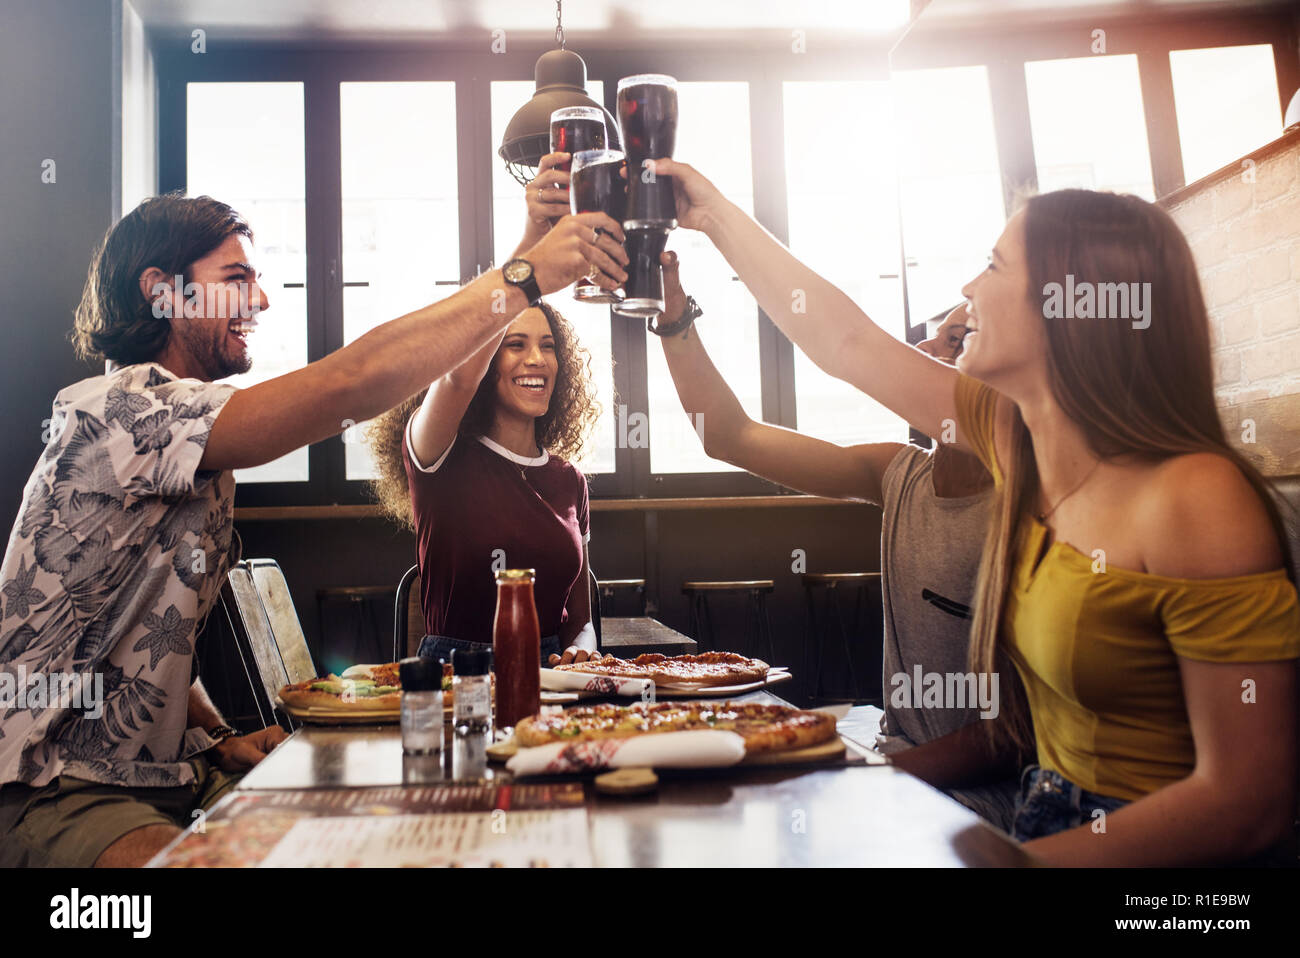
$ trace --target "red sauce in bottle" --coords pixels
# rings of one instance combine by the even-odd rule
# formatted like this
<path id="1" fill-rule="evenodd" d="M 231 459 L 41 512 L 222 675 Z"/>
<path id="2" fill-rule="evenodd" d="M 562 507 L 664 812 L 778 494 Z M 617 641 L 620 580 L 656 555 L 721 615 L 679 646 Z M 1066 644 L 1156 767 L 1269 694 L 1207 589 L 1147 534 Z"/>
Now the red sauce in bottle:
<path id="1" fill-rule="evenodd" d="M 514 727 L 521 718 L 537 714 L 540 709 L 540 632 L 533 591 L 534 570 L 503 570 L 496 573 L 498 592 L 493 635 L 493 653 L 496 682 L 496 727 L 501 728 Z"/>

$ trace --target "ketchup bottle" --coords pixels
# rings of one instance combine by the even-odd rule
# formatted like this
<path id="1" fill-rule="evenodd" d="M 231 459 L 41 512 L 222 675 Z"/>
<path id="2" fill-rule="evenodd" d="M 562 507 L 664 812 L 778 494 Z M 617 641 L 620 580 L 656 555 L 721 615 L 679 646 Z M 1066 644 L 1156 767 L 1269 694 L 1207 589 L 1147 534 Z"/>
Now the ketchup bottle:
<path id="1" fill-rule="evenodd" d="M 498 590 L 493 639 L 493 653 L 496 683 L 496 724 L 498 729 L 513 728 L 521 718 L 539 713 L 540 707 L 540 629 L 534 601 L 534 569 L 497 571 L 495 575 Z"/>

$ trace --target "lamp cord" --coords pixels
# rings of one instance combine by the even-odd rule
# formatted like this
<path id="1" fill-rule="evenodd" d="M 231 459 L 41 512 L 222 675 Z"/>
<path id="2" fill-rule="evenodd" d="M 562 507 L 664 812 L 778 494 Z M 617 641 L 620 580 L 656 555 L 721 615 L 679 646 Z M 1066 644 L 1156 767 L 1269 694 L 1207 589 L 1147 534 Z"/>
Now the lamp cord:
<path id="1" fill-rule="evenodd" d="M 562 0 L 557 0 L 556 5 L 556 19 L 555 38 L 557 43 L 562 50 L 565 48 L 564 32 L 562 22 Z"/>

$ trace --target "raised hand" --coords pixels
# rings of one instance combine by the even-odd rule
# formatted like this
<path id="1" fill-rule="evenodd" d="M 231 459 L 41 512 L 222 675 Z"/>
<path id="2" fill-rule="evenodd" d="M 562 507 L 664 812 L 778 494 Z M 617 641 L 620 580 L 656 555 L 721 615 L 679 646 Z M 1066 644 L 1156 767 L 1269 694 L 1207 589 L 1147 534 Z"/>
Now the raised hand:
<path id="1" fill-rule="evenodd" d="M 727 201 L 713 184 L 693 167 L 688 164 L 665 158 L 649 161 L 656 175 L 667 175 L 673 178 L 678 223 L 681 227 L 704 231 L 716 214 Z"/>
<path id="2" fill-rule="evenodd" d="M 526 202 L 529 221 L 529 230 L 547 231 L 571 211 L 569 193 L 570 173 L 557 168 L 558 164 L 568 161 L 571 155 L 563 152 L 548 153 L 540 159 L 537 176 L 526 186 Z"/>
<path id="3" fill-rule="evenodd" d="M 660 256 L 662 268 L 665 308 L 659 320 L 664 325 L 674 323 L 684 314 L 686 307 L 686 295 L 680 282 L 679 269 L 679 260 L 675 251 L 665 251 Z"/>
<path id="4" fill-rule="evenodd" d="M 621 225 L 604 213 L 592 212 L 562 217 L 554 227 L 523 256 L 533 265 L 535 277 L 543 294 L 554 292 L 589 274 L 593 274 L 593 281 L 603 289 L 612 290 L 619 288 L 628 279 L 624 267 L 630 262 L 622 245 L 625 237 Z"/>

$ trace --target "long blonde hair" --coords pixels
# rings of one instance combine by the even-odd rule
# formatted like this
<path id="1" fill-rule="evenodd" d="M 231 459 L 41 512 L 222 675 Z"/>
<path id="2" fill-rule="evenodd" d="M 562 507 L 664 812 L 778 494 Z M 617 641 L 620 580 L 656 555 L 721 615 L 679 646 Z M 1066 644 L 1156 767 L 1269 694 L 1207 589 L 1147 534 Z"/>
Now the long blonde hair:
<path id="1" fill-rule="evenodd" d="M 1024 235 L 1028 276 L 1027 294 L 1038 309 L 1047 283 L 1065 283 L 1068 274 L 1078 283 L 1149 283 L 1147 326 L 1137 329 L 1129 319 L 1044 319 L 1048 377 L 1054 399 L 1083 433 L 1091 452 L 1102 459 L 1131 453 L 1157 461 L 1188 453 L 1209 452 L 1231 459 L 1259 494 L 1286 556 L 1289 541 L 1277 506 L 1262 475 L 1227 442 L 1215 404 L 1208 318 L 1196 267 L 1185 237 L 1167 212 L 1136 196 L 1072 189 L 1032 196 L 1024 204 Z M 1000 626 L 1021 534 L 1036 504 L 1039 485 L 1032 438 L 1015 406 L 1008 439 L 1009 461 L 999 463 L 1005 480 L 993 506 L 977 584 L 970 650 L 972 671 L 1006 673 L 1007 638 Z M 1004 722 L 986 724 L 990 735 L 1004 734 L 1021 751 L 1030 748 L 1032 731 L 1022 694 L 1012 693 L 1002 706 Z"/>

